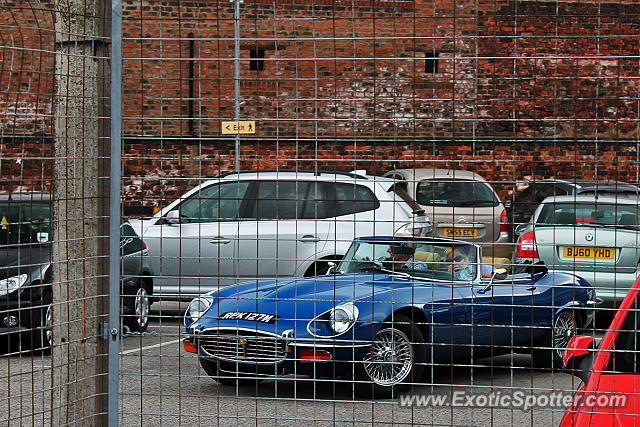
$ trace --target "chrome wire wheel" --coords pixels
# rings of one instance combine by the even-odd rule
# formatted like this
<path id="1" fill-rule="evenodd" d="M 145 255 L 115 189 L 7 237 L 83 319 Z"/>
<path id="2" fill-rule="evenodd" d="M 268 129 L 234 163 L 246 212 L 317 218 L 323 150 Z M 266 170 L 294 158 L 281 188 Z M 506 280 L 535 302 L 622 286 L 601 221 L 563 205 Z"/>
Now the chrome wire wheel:
<path id="1" fill-rule="evenodd" d="M 576 335 L 576 323 L 572 312 L 568 310 L 564 310 L 558 315 L 554 321 L 552 336 L 552 347 L 557 356 L 561 359 L 566 348 L 571 338 Z"/>
<path id="2" fill-rule="evenodd" d="M 136 294 L 134 303 L 135 311 L 136 321 L 140 329 L 144 329 L 147 325 L 149 321 L 149 317 L 150 303 L 149 296 L 144 286 L 140 286 Z"/>
<path id="3" fill-rule="evenodd" d="M 397 329 L 391 327 L 380 330 L 376 335 L 370 350 L 363 360 L 365 372 L 374 383 L 381 386 L 390 386 L 398 384 L 405 380 L 411 371 L 413 366 L 414 360 L 413 348 L 410 340 L 405 333 Z"/>

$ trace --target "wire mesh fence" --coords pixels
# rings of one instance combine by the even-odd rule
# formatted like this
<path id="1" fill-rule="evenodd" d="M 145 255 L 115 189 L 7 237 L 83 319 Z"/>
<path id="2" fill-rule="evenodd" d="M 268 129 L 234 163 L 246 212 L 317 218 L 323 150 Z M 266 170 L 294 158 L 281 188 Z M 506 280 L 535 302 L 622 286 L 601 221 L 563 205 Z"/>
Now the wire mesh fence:
<path id="1" fill-rule="evenodd" d="M 3 2 L 0 27 L 0 191 L 0 364 L 2 421 L 10 425 L 120 424 L 125 425 L 459 425 L 634 425 L 637 421 L 637 279 L 640 259 L 639 208 L 638 3 L 629 1 L 331 1 L 157 2 L 29 1 Z M 119 209 L 110 204 L 109 181 L 120 189 Z"/>

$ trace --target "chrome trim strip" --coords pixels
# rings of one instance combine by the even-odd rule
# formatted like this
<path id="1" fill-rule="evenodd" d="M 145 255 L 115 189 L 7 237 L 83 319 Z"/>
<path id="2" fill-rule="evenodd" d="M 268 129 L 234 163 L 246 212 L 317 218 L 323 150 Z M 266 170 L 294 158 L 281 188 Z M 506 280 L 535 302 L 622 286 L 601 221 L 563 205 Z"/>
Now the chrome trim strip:
<path id="1" fill-rule="evenodd" d="M 368 347 L 372 344 L 370 342 L 365 344 L 326 344 L 314 342 L 291 342 L 287 345 L 294 347 L 303 347 L 326 348 L 345 348 L 364 347 Z"/>

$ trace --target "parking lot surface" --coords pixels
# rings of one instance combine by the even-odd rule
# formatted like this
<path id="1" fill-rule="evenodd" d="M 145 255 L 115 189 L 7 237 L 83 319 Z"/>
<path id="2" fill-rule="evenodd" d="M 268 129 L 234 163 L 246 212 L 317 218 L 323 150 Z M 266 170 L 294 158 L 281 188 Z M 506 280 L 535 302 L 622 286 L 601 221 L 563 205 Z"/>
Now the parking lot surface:
<path id="1" fill-rule="evenodd" d="M 171 308 L 153 312 L 153 319 L 146 336 L 124 336 L 121 342 L 120 387 L 120 424 L 152 426 L 175 425 L 286 425 L 307 423 L 314 426 L 345 425 L 558 425 L 565 408 L 548 406 L 527 408 L 489 404 L 482 396 L 531 396 L 556 393 L 569 395 L 577 388 L 579 380 L 565 373 L 532 368 L 530 355 L 514 354 L 478 360 L 466 365 L 438 366 L 433 369 L 433 380 L 414 387 L 402 395 L 414 399 L 411 406 L 403 406 L 401 398 L 391 399 L 363 400 L 354 395 L 351 383 L 340 380 L 314 380 L 310 377 L 289 375 L 276 380 L 267 380 L 255 386 L 241 388 L 220 385 L 205 374 L 194 355 L 184 351 L 180 339 L 182 305 L 170 303 Z M 10 354 L 0 359 L 0 377 L 4 383 L 0 398 L 9 410 L 0 421 L 7 425 L 26 425 L 49 424 L 51 403 L 51 356 Z M 442 403 L 419 404 L 420 396 L 445 396 Z"/>

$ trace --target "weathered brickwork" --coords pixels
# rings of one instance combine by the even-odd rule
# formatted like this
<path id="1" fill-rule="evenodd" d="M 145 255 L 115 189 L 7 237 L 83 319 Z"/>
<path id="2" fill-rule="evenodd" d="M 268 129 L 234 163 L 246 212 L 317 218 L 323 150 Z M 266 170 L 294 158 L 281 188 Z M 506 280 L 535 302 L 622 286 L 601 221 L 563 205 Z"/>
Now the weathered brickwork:
<path id="1" fill-rule="evenodd" d="M 3 136 L 14 134 L 27 135 L 40 132 L 51 133 L 51 111 L 54 88 L 54 68 L 55 52 L 53 26 L 53 15 L 49 1 L 15 1 L 3 2 L 3 6 L 0 10 L 0 19 L 3 24 L 0 29 L 0 130 Z"/>
<path id="2" fill-rule="evenodd" d="M 241 167 L 248 169 L 300 168 L 367 169 L 378 174 L 394 167 L 448 166 L 475 170 L 493 181 L 513 182 L 530 177 L 608 177 L 638 182 L 639 98 L 640 6 L 638 2 L 548 1 L 369 1 L 293 0 L 281 1 L 245 0 L 241 5 L 240 118 L 257 121 L 257 134 L 241 138 Z M 235 83 L 233 3 L 226 1 L 147 1 L 124 1 L 124 79 L 123 83 L 124 185 L 127 203 L 157 206 L 169 201 L 200 180 L 234 168 L 234 137 L 220 136 L 220 121 L 235 119 Z M 24 184 L 24 179 L 49 179 L 50 168 L 45 161 L 26 169 L 16 167 L 18 159 L 38 159 L 45 156 L 41 135 L 51 135 L 54 48 L 51 3 L 19 0 L 0 12 L 8 27 L 0 27 L 0 129 L 2 136 L 0 171 L 5 188 Z"/>

